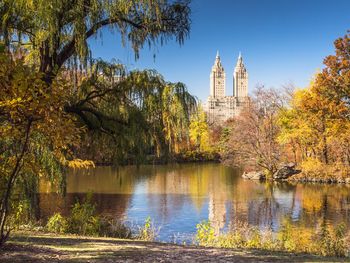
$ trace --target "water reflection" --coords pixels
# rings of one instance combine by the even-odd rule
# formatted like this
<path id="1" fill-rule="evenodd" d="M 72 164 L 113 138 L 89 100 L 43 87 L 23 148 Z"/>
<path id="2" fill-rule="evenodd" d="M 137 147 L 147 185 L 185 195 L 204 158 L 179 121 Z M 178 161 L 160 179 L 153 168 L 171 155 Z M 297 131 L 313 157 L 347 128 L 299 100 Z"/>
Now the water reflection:
<path id="1" fill-rule="evenodd" d="M 349 223 L 350 201 L 350 190 L 348 186 L 342 185 L 325 185 L 278 183 L 264 183 L 243 180 L 240 176 L 240 171 L 217 164 L 188 164 L 184 165 L 144 166 L 139 168 L 130 166 L 117 169 L 109 167 L 100 167 L 87 171 L 72 171 L 67 180 L 67 196 L 63 198 L 55 194 L 48 183 L 42 182 L 40 188 L 40 217 L 46 218 L 58 211 L 67 215 L 71 207 L 77 200 L 81 200 L 87 192 L 93 191 L 97 212 L 137 223 L 142 223 L 148 215 L 161 227 L 160 240 L 170 240 L 174 234 L 187 235 L 193 234 L 196 230 L 196 224 L 202 220 L 210 220 L 216 232 L 228 229 L 238 222 L 244 222 L 264 228 L 278 229 L 284 217 L 290 218 L 294 223 L 304 227 L 315 227 L 321 219 L 326 220 L 333 224 L 344 222 Z"/>

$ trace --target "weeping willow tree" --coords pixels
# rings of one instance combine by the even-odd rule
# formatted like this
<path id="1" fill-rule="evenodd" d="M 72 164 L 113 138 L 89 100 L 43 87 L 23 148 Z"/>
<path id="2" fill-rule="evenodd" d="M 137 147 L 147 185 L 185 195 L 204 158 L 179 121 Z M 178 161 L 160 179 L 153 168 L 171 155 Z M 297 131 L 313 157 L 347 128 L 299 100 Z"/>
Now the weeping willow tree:
<path id="1" fill-rule="evenodd" d="M 66 111 L 79 117 L 80 123 L 87 127 L 88 131 L 78 152 L 87 158 L 106 163 L 124 163 L 129 162 L 140 163 L 145 160 L 146 155 L 154 155 L 158 158 L 168 159 L 182 147 L 188 143 L 189 116 L 196 108 L 196 100 L 187 90 L 186 86 L 182 83 L 174 83 L 166 82 L 160 74 L 153 70 L 133 71 L 128 73 L 122 65 L 96 61 L 81 79 L 79 87 L 72 95 L 72 100 L 66 105 Z"/>
<path id="2" fill-rule="evenodd" d="M 166 83 L 156 72 L 135 72 L 127 76 L 122 68 L 105 67 L 101 73 L 103 63 L 93 66 L 88 40 L 93 37 L 102 38 L 103 27 L 114 33 L 122 36 L 122 43 L 116 43 L 117 46 L 129 42 L 135 54 L 135 58 L 139 58 L 139 51 L 146 45 L 152 47 L 165 44 L 169 40 L 175 39 L 179 44 L 183 44 L 190 31 L 190 0 L 135 0 L 129 1 L 123 0 L 5 0 L 0 2 L 0 18 L 1 22 L 0 41 L 4 42 L 7 49 L 11 51 L 21 50 L 25 55 L 26 63 L 34 66 L 38 72 L 43 74 L 43 80 L 52 87 L 51 83 L 59 76 L 68 72 L 74 72 L 74 82 L 78 82 L 82 74 L 90 74 L 91 78 L 83 83 L 76 83 L 77 89 L 71 93 L 72 99 L 65 109 L 68 113 L 76 114 L 94 136 L 111 137 L 118 150 L 116 154 L 120 157 L 126 154 L 120 149 L 132 149 L 138 157 L 142 151 L 139 145 L 145 145 L 145 141 L 150 139 L 144 135 L 150 133 L 139 134 L 141 125 L 152 132 L 152 143 L 156 149 L 157 155 L 161 155 L 165 152 L 172 152 L 178 149 L 180 139 L 185 135 L 180 132 L 182 126 L 186 125 L 187 120 L 188 105 L 193 104 L 193 99 L 187 92 L 183 84 Z M 88 86 L 95 82 L 102 87 L 90 94 Z M 121 83 L 115 84 L 116 78 L 110 74 L 117 71 L 120 78 L 127 77 Z M 91 71 L 92 66 L 97 68 L 99 75 L 93 75 Z M 118 88 L 109 88 L 105 86 L 111 84 L 118 85 Z M 150 117 L 154 112 L 158 112 L 156 116 Z M 127 135 L 133 138 L 122 138 Z M 152 105 L 156 100 L 158 104 Z M 137 120 L 134 124 L 131 120 Z M 151 125 L 149 130 L 147 125 Z"/>
<path id="3" fill-rule="evenodd" d="M 13 48 L 24 47 L 29 54 L 28 58 L 33 64 L 38 65 L 38 70 L 44 74 L 44 78 L 47 83 L 51 83 L 63 66 L 86 66 L 91 53 L 87 42 L 90 37 L 102 37 L 102 28 L 107 27 L 110 31 L 121 35 L 123 46 L 128 40 L 135 53 L 135 57 L 138 58 L 139 52 L 145 45 L 152 46 L 165 43 L 172 38 L 182 44 L 189 33 L 190 27 L 190 13 L 189 0 L 178 0 L 174 1 L 160 0 L 62 0 L 1 0 L 0 5 L 0 19 L 1 23 L 0 40 L 3 40 L 7 48 Z"/>

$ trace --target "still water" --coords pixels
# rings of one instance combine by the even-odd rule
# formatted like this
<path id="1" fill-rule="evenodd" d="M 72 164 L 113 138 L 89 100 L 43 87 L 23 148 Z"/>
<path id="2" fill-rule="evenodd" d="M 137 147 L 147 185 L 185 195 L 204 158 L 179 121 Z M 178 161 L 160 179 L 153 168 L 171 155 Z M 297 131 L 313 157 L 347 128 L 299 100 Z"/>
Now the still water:
<path id="1" fill-rule="evenodd" d="M 343 185 L 272 183 L 266 183 L 241 179 L 241 171 L 215 163 L 205 164 L 194 164 L 143 166 L 138 168 L 133 166 L 115 168 L 109 167 L 99 167 L 89 170 L 77 170 L 70 173 L 67 178 L 67 194 L 64 198 L 55 193 L 47 183 L 41 183 L 39 197 L 40 217 L 46 219 L 56 212 L 67 215 L 73 204 L 78 200 L 83 200 L 87 192 L 94 192 L 93 200 L 96 205 L 97 212 L 120 219 L 131 225 L 141 225 L 149 215 L 155 225 L 160 228 L 158 240 L 169 241 L 189 240 L 196 233 L 196 224 L 204 220 L 209 220 L 216 232 L 228 230 L 231 226 L 238 222 L 243 222 L 262 228 L 278 229 L 283 220 L 289 220 L 295 225 L 308 228 L 315 227 L 325 220 L 329 223 L 335 225 L 342 222 L 349 226 L 350 220 L 350 187 Z"/>

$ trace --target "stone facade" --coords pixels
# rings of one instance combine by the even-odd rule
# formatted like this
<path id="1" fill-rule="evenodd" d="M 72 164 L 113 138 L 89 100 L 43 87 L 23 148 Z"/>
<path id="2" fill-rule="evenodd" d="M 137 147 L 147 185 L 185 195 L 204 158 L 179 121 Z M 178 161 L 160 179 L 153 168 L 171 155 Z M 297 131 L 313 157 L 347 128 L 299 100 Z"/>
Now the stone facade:
<path id="1" fill-rule="evenodd" d="M 221 123 L 225 121 L 230 118 L 237 116 L 241 112 L 242 108 L 246 106 L 249 101 L 248 92 L 248 73 L 243 62 L 243 59 L 240 53 L 239 55 L 236 66 L 233 73 L 233 96 L 226 96 L 225 91 L 225 79 L 226 75 L 220 59 L 219 53 L 217 53 L 215 61 L 211 71 L 210 78 L 210 95 L 205 106 L 205 110 L 207 115 L 207 119 L 210 124 L 215 123 Z"/>
<path id="2" fill-rule="evenodd" d="M 225 81 L 226 77 L 225 72 L 220 59 L 219 53 L 217 53 L 216 57 L 210 76 L 210 96 L 217 98 L 221 98 L 225 96 Z"/>

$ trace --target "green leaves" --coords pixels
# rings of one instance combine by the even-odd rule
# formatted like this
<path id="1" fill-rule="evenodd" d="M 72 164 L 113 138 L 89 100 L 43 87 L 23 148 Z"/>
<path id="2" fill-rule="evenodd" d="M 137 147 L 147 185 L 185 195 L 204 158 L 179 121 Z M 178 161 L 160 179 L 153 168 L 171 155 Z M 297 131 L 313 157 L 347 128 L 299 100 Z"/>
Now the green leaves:
<path id="1" fill-rule="evenodd" d="M 0 53 L 4 53 L 5 49 L 5 45 L 2 43 L 0 43 Z"/>
<path id="2" fill-rule="evenodd" d="M 2 0 L 0 7 L 0 15 L 2 27 L 1 34 L 7 47 L 25 48 L 30 53 L 34 53 L 39 59 L 39 64 L 32 64 L 43 72 L 56 75 L 55 70 L 59 69 L 71 59 L 79 59 L 79 62 L 75 61 L 75 65 L 86 66 L 91 53 L 87 41 L 91 36 L 101 37 L 99 30 L 107 26 L 111 32 L 122 35 L 122 43 L 117 43 L 118 46 L 125 45 L 128 40 L 135 53 L 135 58 L 139 57 L 139 52 L 145 44 L 152 46 L 165 43 L 174 37 L 181 45 L 189 33 L 191 21 L 189 16 L 191 12 L 188 0 L 180 0 L 175 3 L 162 0 L 153 1 L 143 0 L 130 1 L 110 0 L 73 1 L 67 0 L 60 1 L 52 0 L 39 0 L 35 1 L 19 0 Z"/>
<path id="3" fill-rule="evenodd" d="M 154 70 L 134 71 L 127 74 L 125 68 L 118 64 L 97 61 L 92 65 L 90 73 L 81 80 L 81 84 L 72 97 L 71 104 L 65 108 L 72 114 L 76 114 L 82 124 L 86 126 L 89 131 L 84 140 L 90 146 L 89 154 L 82 151 L 83 157 L 91 156 L 96 151 L 95 157 L 107 159 L 111 162 L 123 163 L 127 160 L 135 161 L 140 163 L 144 161 L 146 154 L 154 154 L 158 157 L 167 157 L 180 151 L 181 147 L 185 147 L 188 140 L 188 132 L 190 115 L 196 107 L 196 100 L 187 90 L 185 84 L 166 82 L 162 76 Z"/>

